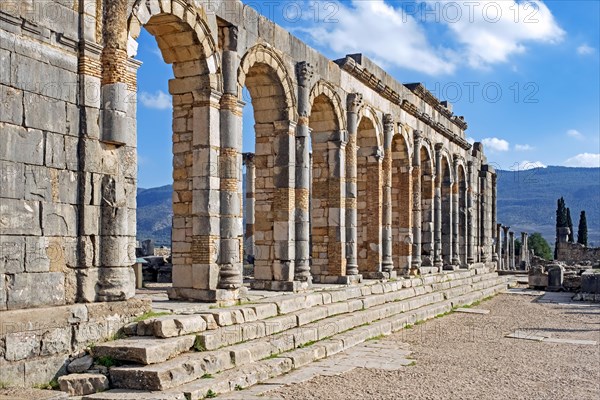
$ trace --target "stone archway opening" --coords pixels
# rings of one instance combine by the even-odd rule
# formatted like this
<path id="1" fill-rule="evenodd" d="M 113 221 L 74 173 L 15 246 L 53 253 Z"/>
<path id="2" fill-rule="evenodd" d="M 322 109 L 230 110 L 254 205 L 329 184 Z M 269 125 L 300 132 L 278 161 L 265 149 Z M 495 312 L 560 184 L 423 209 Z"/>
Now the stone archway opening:
<path id="1" fill-rule="evenodd" d="M 311 274 L 319 281 L 326 279 L 325 276 L 341 276 L 342 256 L 340 244 L 336 239 L 339 227 L 339 220 L 336 225 L 333 221 L 336 217 L 334 209 L 340 209 L 341 190 L 341 182 L 339 174 L 335 174 L 338 147 L 332 139 L 339 134 L 340 127 L 333 102 L 324 94 L 320 94 L 313 101 L 310 114 L 309 125 L 311 136 L 312 163 L 311 167 L 310 232 Z"/>
<path id="2" fill-rule="evenodd" d="M 441 160 L 441 217 L 441 253 L 444 266 L 445 265 L 452 265 L 452 221 L 451 190 L 452 180 L 450 166 L 447 157 L 442 157 Z"/>
<path id="3" fill-rule="evenodd" d="M 434 185 L 433 160 L 427 149 L 423 145 L 419 152 L 421 164 L 421 211 L 422 237 L 421 258 L 423 267 L 433 267 L 434 233 L 434 209 L 433 205 L 434 199 Z"/>
<path id="4" fill-rule="evenodd" d="M 382 255 L 380 247 L 381 241 L 382 207 L 381 203 L 383 192 L 382 169 L 382 154 L 379 145 L 376 127 L 374 121 L 364 115 L 359 122 L 357 135 L 357 247 L 359 272 L 366 278 L 375 277 L 381 270 Z"/>
<path id="5" fill-rule="evenodd" d="M 399 275 L 408 275 L 410 269 L 412 248 L 411 244 L 412 228 L 412 199 L 411 192 L 412 185 L 411 166 L 408 147 L 403 136 L 397 135 L 393 138 L 392 145 L 392 244 L 392 254 L 395 267 Z"/>
<path id="6" fill-rule="evenodd" d="M 207 57 L 211 50 L 206 48 L 206 36 L 197 18 L 191 26 L 190 17 L 184 20 L 170 13 L 158 12 L 148 17 L 143 25 L 134 12 L 129 22 L 130 48 L 136 48 L 130 40 L 137 40 L 143 29 L 155 39 L 163 62 L 172 66 L 172 78 L 167 82 L 172 108 L 172 180 L 173 184 L 172 201 L 171 247 L 173 288 L 169 294 L 172 298 L 193 298 L 201 300 L 212 300 L 208 292 L 215 290 L 218 282 L 217 256 L 218 252 L 218 227 L 210 229 L 217 224 L 210 208 L 210 178 L 218 176 L 217 160 L 210 156 L 211 152 L 211 119 L 216 119 L 214 110 L 218 110 L 218 99 L 214 98 L 211 65 Z"/>
<path id="7" fill-rule="evenodd" d="M 276 71 L 271 65 L 261 62 L 254 62 L 245 73 L 242 84 L 249 94 L 249 102 L 253 110 L 255 145 L 253 160 L 254 175 L 253 188 L 254 216 L 245 215 L 246 221 L 253 220 L 252 226 L 246 225 L 246 229 L 252 231 L 254 252 L 253 256 L 254 266 L 254 274 L 253 287 L 259 289 L 282 289 L 274 286 L 274 282 L 293 282 L 294 275 L 293 208 L 294 204 L 293 187 L 290 187 L 290 174 L 294 174 L 289 154 L 294 155 L 294 136 L 290 134 L 295 128 L 289 117 L 288 96 Z M 250 184 L 247 179 L 246 190 Z"/>

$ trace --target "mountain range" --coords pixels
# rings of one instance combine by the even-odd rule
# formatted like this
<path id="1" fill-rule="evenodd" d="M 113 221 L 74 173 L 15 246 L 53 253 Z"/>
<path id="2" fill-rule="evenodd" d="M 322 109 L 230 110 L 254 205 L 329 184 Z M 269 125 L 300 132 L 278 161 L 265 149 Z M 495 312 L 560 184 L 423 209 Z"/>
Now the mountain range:
<path id="1" fill-rule="evenodd" d="M 588 230 L 588 240 L 591 245 L 600 246 L 600 168 L 574 168 L 550 166 L 545 168 L 536 168 L 523 171 L 498 170 L 498 222 L 511 227 L 518 238 L 522 230 L 530 233 L 539 232 L 553 245 L 555 233 L 555 215 L 558 197 L 564 197 L 566 206 L 570 208 L 576 236 L 581 209 L 586 211 Z M 137 198 L 137 236 L 139 240 L 152 239 L 159 245 L 170 245 L 172 185 L 146 189 L 138 189 Z"/>

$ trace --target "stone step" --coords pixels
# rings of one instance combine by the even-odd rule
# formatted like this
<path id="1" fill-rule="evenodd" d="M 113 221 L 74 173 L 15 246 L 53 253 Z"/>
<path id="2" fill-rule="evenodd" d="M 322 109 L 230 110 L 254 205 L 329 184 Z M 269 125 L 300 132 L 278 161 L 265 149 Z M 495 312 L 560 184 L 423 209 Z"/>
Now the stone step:
<path id="1" fill-rule="evenodd" d="M 312 362 L 332 355 L 363 342 L 370 338 L 390 334 L 418 321 L 429 319 L 449 311 L 454 307 L 463 306 L 505 290 L 507 286 L 506 280 L 495 277 L 487 280 L 490 287 L 482 284 L 482 288 L 449 300 L 443 300 L 404 312 L 399 312 L 384 318 L 379 318 L 385 314 L 381 310 L 386 309 L 386 304 L 370 310 L 363 310 L 362 314 L 370 315 L 366 320 L 378 318 L 367 325 L 362 324 L 318 341 L 299 342 L 293 341 L 293 350 L 280 354 L 274 358 L 270 357 L 252 361 L 252 357 L 248 357 L 246 362 L 220 373 L 216 376 L 197 379 L 185 384 L 162 391 L 145 391 L 122 389 L 115 389 L 105 392 L 82 397 L 82 400 L 112 400 L 155 399 L 160 400 L 199 399 L 206 398 L 207 393 L 225 393 L 245 388 L 283 374 Z M 247 352 L 260 347 L 253 343 L 246 343 L 242 345 L 232 346 L 219 352 L 227 350 L 241 352 L 244 345 Z M 172 361 L 175 366 L 180 358 L 188 355 L 183 355 Z M 428 294 L 424 296 L 433 296 L 439 300 L 439 294 Z M 294 348 L 303 343 L 304 348 Z M 357 319 L 357 323 L 363 321 L 362 317 Z M 154 369 L 157 365 L 145 367 Z M 222 360 L 225 360 L 225 355 L 221 353 Z M 256 349 L 256 357 L 261 356 Z M 169 370 L 162 373 L 169 374 Z"/>
<path id="2" fill-rule="evenodd" d="M 483 267 L 482 269 L 459 270 L 440 274 L 434 274 L 421 277 L 403 278 L 394 282 L 368 282 L 360 286 L 350 286 L 342 288 L 323 288 L 310 293 L 290 295 L 286 294 L 259 300 L 255 303 L 242 306 L 227 307 L 192 315 L 169 315 L 148 319 L 137 324 L 137 336 L 169 337 L 188 334 L 217 329 L 221 327 L 240 324 L 287 314 L 311 308 L 317 305 L 324 305 L 375 294 L 381 294 L 406 288 L 430 285 L 436 290 L 443 285 L 456 285 L 457 280 L 468 278 L 476 280 L 489 271 Z M 205 320 L 206 328 L 201 327 L 204 325 L 198 316 Z M 199 324 L 201 328 L 194 329 L 195 324 Z"/>
<path id="3" fill-rule="evenodd" d="M 104 357 L 109 357 L 114 360 L 123 361 L 127 361 L 142 364 L 153 364 L 163 362 L 177 355 L 190 350 L 194 345 L 196 335 L 189 335 L 163 339 L 148 337 L 134 337 L 117 340 L 100 344 L 95 346 L 92 351 L 95 358 Z"/>
<path id="4" fill-rule="evenodd" d="M 94 353 L 96 357 L 107 356 L 119 361 L 133 362 L 145 365 L 163 362 L 191 349 L 195 345 L 198 350 L 215 350 L 221 347 L 276 334 L 300 326 L 299 323 L 308 323 L 319 319 L 323 315 L 323 310 L 327 311 L 327 318 L 338 314 L 362 310 L 390 302 L 395 302 L 410 298 L 410 302 L 417 303 L 421 301 L 418 296 L 433 292 L 432 286 L 416 286 L 386 293 L 371 295 L 343 302 L 331 303 L 324 306 L 267 319 L 263 321 L 257 321 L 222 327 L 216 330 L 203 332 L 197 335 L 181 336 L 182 340 L 177 340 L 178 337 L 163 339 L 148 337 L 133 337 L 109 342 L 96 346 Z M 460 285 L 436 292 L 444 294 L 444 298 L 455 297 L 471 290 L 472 280 L 491 279 L 501 279 L 494 272 L 490 274 L 444 282 L 440 288 L 449 286 Z"/>
<path id="5" fill-rule="evenodd" d="M 440 292 L 426 294 L 398 301 L 393 301 L 352 312 L 341 314 L 299 327 L 289 328 L 282 333 L 228 346 L 218 350 L 184 354 L 166 362 L 152 365 L 115 367 L 111 368 L 111 379 L 114 387 L 136 389 L 165 390 L 199 378 L 206 374 L 212 374 L 258 361 L 265 358 L 288 351 L 311 342 L 320 340 L 367 323 L 444 301 L 448 296 Z M 498 285 L 498 278 L 493 276 L 487 282 L 487 287 Z M 464 293 L 455 293 L 458 297 Z"/>

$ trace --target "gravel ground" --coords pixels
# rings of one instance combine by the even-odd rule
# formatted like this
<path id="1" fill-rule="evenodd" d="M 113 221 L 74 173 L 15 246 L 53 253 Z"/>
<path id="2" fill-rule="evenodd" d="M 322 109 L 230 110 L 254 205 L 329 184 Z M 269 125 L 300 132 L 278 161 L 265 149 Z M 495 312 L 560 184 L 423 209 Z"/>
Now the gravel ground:
<path id="1" fill-rule="evenodd" d="M 383 341 L 407 342 L 417 364 L 394 371 L 358 368 L 337 376 L 318 376 L 306 382 L 286 386 L 268 393 L 292 400 L 321 399 L 327 400 L 372 399 L 475 399 L 479 400 L 518 399 L 562 400 L 567 399 L 600 399 L 600 307 L 535 303 L 537 297 L 503 294 L 480 304 L 477 308 L 490 309 L 490 314 L 484 315 L 457 313 L 425 322 L 385 338 Z M 537 332 L 546 337 L 597 341 L 597 345 L 581 345 L 543 342 L 503 337 L 517 329 Z"/>

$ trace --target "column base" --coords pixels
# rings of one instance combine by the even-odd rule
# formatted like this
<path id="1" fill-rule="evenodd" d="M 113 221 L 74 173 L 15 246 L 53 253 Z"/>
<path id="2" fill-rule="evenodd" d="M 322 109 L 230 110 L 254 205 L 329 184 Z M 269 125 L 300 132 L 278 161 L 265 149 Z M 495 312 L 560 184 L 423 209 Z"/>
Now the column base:
<path id="1" fill-rule="evenodd" d="M 248 290 L 244 288 L 230 290 L 222 289 L 198 289 L 190 288 L 174 287 L 168 289 L 168 295 L 170 300 L 182 300 L 204 302 L 215 302 L 223 306 L 236 304 L 237 300 Z"/>
<path id="2" fill-rule="evenodd" d="M 313 275 L 313 283 L 330 284 L 334 284 L 353 285 L 362 282 L 363 277 L 360 273 L 356 275 L 347 275 L 343 276 L 327 275 Z"/>
<path id="3" fill-rule="evenodd" d="M 428 274 L 432 274 L 436 273 L 440 271 L 438 268 L 439 267 L 427 266 L 421 266 L 419 269 L 419 274 L 422 275 Z"/>
<path id="4" fill-rule="evenodd" d="M 308 290 L 312 288 L 312 281 L 285 281 L 263 280 L 254 280 L 250 282 L 251 289 L 256 290 L 278 291 L 295 292 L 303 292 Z"/>

